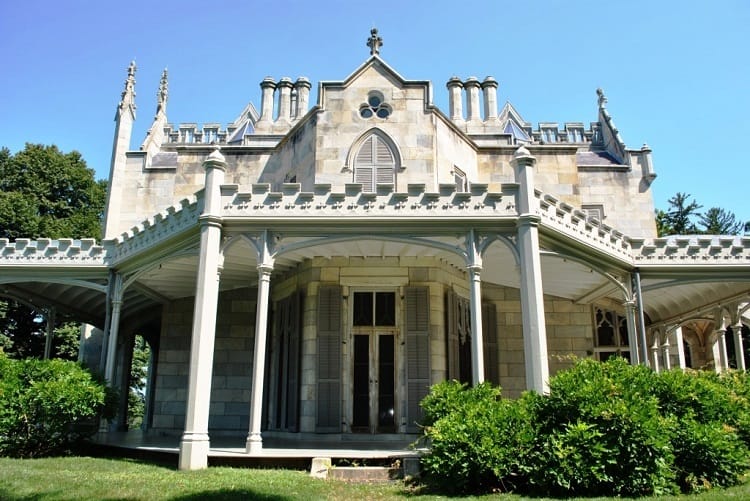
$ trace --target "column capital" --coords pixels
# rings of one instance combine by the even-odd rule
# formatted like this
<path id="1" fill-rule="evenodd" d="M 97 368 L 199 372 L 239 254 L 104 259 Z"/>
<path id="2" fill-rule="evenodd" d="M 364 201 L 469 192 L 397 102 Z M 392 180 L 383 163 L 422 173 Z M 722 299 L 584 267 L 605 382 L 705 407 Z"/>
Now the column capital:
<path id="1" fill-rule="evenodd" d="M 221 216 L 210 214 L 201 214 L 198 219 L 201 226 L 207 226 L 212 227 L 221 228 L 223 219 Z"/>
<path id="2" fill-rule="evenodd" d="M 258 271 L 261 276 L 269 276 L 273 273 L 274 267 L 272 263 L 260 263 L 256 266 Z"/>
<path id="3" fill-rule="evenodd" d="M 532 227 L 538 227 L 541 220 L 541 216 L 534 214 L 523 214 L 518 217 L 517 223 L 517 227 L 531 226 Z"/>
<path id="4" fill-rule="evenodd" d="M 480 274 L 483 268 L 482 264 L 477 263 L 473 263 L 468 265 L 467 264 L 466 268 L 472 275 L 476 275 Z"/>

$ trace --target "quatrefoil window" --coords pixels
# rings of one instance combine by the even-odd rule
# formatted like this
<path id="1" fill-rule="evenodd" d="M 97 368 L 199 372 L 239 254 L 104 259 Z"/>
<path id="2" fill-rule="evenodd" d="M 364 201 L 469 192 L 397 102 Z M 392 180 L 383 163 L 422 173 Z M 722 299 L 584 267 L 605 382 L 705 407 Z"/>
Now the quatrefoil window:
<path id="1" fill-rule="evenodd" d="M 384 102 L 384 96 L 379 92 L 373 91 L 368 94 L 367 103 L 362 104 L 360 107 L 360 116 L 365 119 L 369 119 L 374 116 L 383 119 L 385 119 L 389 117 L 392 111 L 390 106 Z"/>

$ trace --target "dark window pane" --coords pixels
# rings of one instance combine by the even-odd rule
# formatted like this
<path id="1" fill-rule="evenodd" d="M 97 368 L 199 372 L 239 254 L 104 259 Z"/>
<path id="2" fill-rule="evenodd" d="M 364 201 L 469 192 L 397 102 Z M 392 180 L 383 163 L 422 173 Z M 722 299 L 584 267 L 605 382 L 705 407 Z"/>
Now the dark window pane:
<path id="1" fill-rule="evenodd" d="M 386 108 L 379 108 L 377 111 L 377 116 L 380 118 L 387 118 L 389 115 L 389 110 Z"/>
<path id="2" fill-rule="evenodd" d="M 369 292 L 354 292 L 354 311 L 353 326 L 373 326 L 373 293 Z"/>
<path id="3" fill-rule="evenodd" d="M 395 398 L 394 391 L 395 383 L 394 374 L 395 370 L 394 363 L 394 335 L 380 335 L 379 340 L 378 393 L 379 393 L 378 404 L 378 421 L 379 431 L 383 432 L 388 431 L 392 432 L 395 431 L 395 417 L 394 412 Z"/>
<path id="4" fill-rule="evenodd" d="M 369 118 L 373 116 L 373 113 L 371 109 L 369 108 L 364 108 L 360 110 L 360 115 L 364 118 Z"/>
<path id="5" fill-rule="evenodd" d="M 368 103 L 371 107 L 376 108 L 381 104 L 381 99 L 376 95 L 371 95 L 368 100 Z"/>
<path id="6" fill-rule="evenodd" d="M 597 336 L 598 346 L 615 346 L 614 329 L 609 324 L 605 323 L 600 326 L 597 330 Z"/>
<path id="7" fill-rule="evenodd" d="M 378 292 L 376 295 L 376 302 L 375 325 L 378 326 L 395 326 L 395 293 L 389 292 Z"/>

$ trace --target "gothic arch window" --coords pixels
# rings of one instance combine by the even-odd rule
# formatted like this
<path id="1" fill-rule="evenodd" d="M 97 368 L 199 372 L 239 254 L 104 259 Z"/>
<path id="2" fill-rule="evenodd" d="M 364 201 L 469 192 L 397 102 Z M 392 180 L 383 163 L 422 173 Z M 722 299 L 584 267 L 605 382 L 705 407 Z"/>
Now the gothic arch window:
<path id="1" fill-rule="evenodd" d="M 361 184 L 364 192 L 374 192 L 377 184 L 395 184 L 395 177 L 398 164 L 398 155 L 390 140 L 381 134 L 374 132 L 364 139 L 358 149 L 353 161 L 354 173 L 354 182 Z"/>

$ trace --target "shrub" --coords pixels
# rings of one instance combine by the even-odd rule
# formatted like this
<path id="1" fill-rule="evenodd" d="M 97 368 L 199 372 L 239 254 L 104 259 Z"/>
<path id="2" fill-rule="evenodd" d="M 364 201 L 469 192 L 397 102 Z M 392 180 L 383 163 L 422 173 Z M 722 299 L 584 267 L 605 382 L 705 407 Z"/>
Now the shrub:
<path id="1" fill-rule="evenodd" d="M 605 363 L 585 359 L 571 369 L 556 375 L 550 382 L 550 395 L 529 399 L 532 421 L 536 427 L 536 445 L 526 464 L 526 472 L 533 490 L 559 495 L 608 495 L 631 496 L 662 494 L 674 490 L 673 472 L 671 466 L 673 458 L 669 430 L 669 422 L 660 415 L 656 398 L 649 394 L 655 374 L 645 367 L 629 365 L 624 359 L 613 359 Z"/>
<path id="2" fill-rule="evenodd" d="M 58 360 L 40 360 L 34 359 L 12 360 L 0 352 L 0 455 L 23 457 L 35 457 L 65 452 L 76 443 L 96 432 L 95 418 L 101 415 L 108 418 L 114 415 L 116 399 L 103 383 L 96 380 L 90 372 L 73 362 Z"/>
<path id="3" fill-rule="evenodd" d="M 471 389 L 456 382 L 446 382 L 433 387 L 431 393 L 422 402 L 429 425 L 425 427 L 425 435 L 431 443 L 431 449 L 422 459 L 423 470 L 432 483 L 449 492 L 487 491 L 499 488 L 507 490 L 513 487 L 519 473 L 521 461 L 528 451 L 532 437 L 528 416 L 520 402 L 500 399 L 500 389 L 485 383 Z"/>

